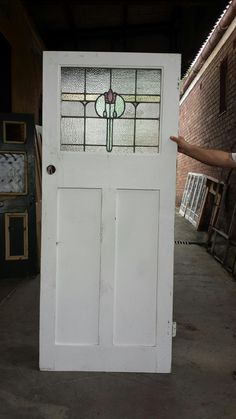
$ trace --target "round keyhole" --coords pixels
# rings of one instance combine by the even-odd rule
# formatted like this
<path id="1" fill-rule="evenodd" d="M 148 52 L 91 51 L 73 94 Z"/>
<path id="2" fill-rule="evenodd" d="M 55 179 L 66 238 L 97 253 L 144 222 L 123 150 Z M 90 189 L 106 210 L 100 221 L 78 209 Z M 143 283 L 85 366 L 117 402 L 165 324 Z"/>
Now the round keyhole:
<path id="1" fill-rule="evenodd" d="M 47 173 L 51 175 L 55 173 L 56 169 L 54 165 L 48 165 L 47 168 Z"/>

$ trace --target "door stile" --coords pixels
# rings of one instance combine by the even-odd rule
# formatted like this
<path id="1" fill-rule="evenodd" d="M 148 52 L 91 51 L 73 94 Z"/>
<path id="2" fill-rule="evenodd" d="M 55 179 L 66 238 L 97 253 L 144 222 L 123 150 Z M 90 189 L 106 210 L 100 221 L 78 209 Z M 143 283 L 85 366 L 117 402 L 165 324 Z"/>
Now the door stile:
<path id="1" fill-rule="evenodd" d="M 174 255 L 174 217 L 176 181 L 176 149 L 169 139 L 170 135 L 178 131 L 178 112 L 176 112 L 176 104 L 179 100 L 180 59 L 180 56 L 169 56 L 170 61 L 163 71 L 162 96 L 163 97 L 162 104 L 161 150 L 163 167 L 169 167 L 165 172 L 165 178 L 161 187 L 160 208 L 159 239 L 159 263 L 158 270 L 159 274 L 157 300 L 157 320 L 158 338 L 157 345 L 158 349 L 157 354 L 157 365 L 156 369 L 158 372 L 167 373 L 171 371 L 172 348 L 173 299 L 173 277 Z"/>
<path id="2" fill-rule="evenodd" d="M 42 229 L 41 258 L 41 274 L 40 317 L 40 369 L 54 369 L 55 351 L 55 336 L 56 326 L 55 322 L 56 318 L 56 284 L 57 262 L 57 232 L 58 228 L 57 217 L 58 213 L 57 209 L 58 195 L 58 168 L 59 170 L 58 153 L 59 147 L 57 139 L 60 131 L 58 125 L 58 119 L 59 86 L 60 80 L 59 67 L 50 56 L 45 55 L 43 65 L 43 84 L 48 86 L 44 89 L 43 106 L 43 136 L 44 142 L 42 150 L 42 193 L 43 197 L 42 206 Z M 55 173 L 50 176 L 47 172 L 48 165 L 54 165 L 56 169 Z"/>
<path id="3" fill-rule="evenodd" d="M 114 249 L 115 243 L 115 190 L 112 188 L 104 187 L 102 191 L 102 231 L 101 254 L 101 272 L 100 295 L 100 345 L 111 348 L 113 344 L 113 320 L 114 312 L 113 314 L 114 298 L 114 266 L 115 262 L 114 257 L 115 253 Z"/>

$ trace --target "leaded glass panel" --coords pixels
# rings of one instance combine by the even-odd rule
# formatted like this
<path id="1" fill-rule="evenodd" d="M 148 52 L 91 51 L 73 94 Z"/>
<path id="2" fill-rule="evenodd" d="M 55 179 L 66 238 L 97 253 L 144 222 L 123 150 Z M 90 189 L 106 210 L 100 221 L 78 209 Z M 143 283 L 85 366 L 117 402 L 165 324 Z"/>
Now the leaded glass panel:
<path id="1" fill-rule="evenodd" d="M 134 120 L 124 120 L 118 119 L 114 121 L 114 129 L 113 133 L 114 137 L 114 146 L 122 146 L 120 145 L 127 146 L 133 146 L 134 132 Z"/>
<path id="2" fill-rule="evenodd" d="M 62 71 L 61 72 L 61 88 L 62 92 L 67 93 L 71 93 L 84 92 L 85 82 L 84 70 L 83 68 L 73 67 L 63 67 Z"/>
<path id="3" fill-rule="evenodd" d="M 83 144 L 84 140 L 84 119 L 80 118 L 71 118 L 67 117 L 69 118 L 62 118 L 61 121 L 61 134 L 62 140 L 61 144 L 76 145 Z"/>
<path id="4" fill-rule="evenodd" d="M 67 116 L 84 117 L 84 104 L 78 101 L 62 101 L 61 106 L 61 115 L 63 116 Z"/>
<path id="5" fill-rule="evenodd" d="M 86 141 L 88 146 L 91 145 L 96 145 L 94 144 L 106 146 L 106 138 L 104 135 L 104 133 L 106 129 L 106 121 L 103 119 L 91 118 L 87 118 L 86 121 Z"/>
<path id="6" fill-rule="evenodd" d="M 61 150 L 76 151 L 103 151 L 120 153 L 135 152 L 159 152 L 159 131 L 161 92 L 161 69 L 91 68 L 62 67 L 61 72 Z"/>
<path id="7" fill-rule="evenodd" d="M 139 146 L 147 146 L 147 141 L 149 146 L 155 146 L 156 144 L 156 132 L 158 132 L 159 128 L 159 121 L 157 120 L 149 120 L 139 119 L 137 120 L 136 121 L 136 145 Z"/>

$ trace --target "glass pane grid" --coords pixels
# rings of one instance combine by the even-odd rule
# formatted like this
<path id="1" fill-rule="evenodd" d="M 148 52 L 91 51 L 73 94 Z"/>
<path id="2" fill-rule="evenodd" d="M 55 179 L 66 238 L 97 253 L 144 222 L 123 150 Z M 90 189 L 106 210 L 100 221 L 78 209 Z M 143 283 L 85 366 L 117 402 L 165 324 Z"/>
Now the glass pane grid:
<path id="1" fill-rule="evenodd" d="M 161 69 L 118 69 L 63 67 L 61 79 L 61 150 L 88 151 L 100 151 L 104 148 L 105 152 L 120 152 L 122 148 L 124 152 L 159 152 L 160 114 L 161 90 Z"/>

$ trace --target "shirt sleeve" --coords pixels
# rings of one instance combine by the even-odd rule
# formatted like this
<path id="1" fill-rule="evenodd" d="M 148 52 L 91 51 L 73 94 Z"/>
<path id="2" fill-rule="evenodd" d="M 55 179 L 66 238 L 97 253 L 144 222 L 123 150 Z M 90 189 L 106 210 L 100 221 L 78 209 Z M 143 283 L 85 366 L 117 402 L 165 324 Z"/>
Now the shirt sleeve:
<path id="1" fill-rule="evenodd" d="M 232 158 L 236 163 L 236 153 L 232 153 Z"/>

